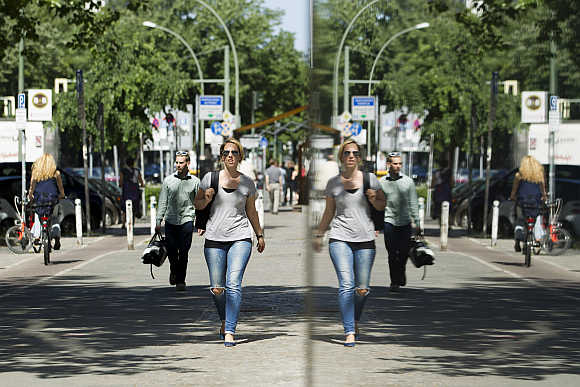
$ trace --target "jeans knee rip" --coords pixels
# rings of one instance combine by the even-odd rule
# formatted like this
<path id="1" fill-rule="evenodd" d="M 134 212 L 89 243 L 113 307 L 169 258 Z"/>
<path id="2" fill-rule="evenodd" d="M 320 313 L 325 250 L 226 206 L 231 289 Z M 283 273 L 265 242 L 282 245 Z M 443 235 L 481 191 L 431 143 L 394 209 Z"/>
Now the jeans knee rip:
<path id="1" fill-rule="evenodd" d="M 225 290 L 225 288 L 223 287 L 212 287 L 211 289 L 210 287 L 210 291 L 213 295 L 217 295 L 218 296 L 222 294 Z"/>
<path id="2" fill-rule="evenodd" d="M 368 289 L 356 288 L 356 293 L 361 296 L 365 296 L 369 294 L 370 290 Z"/>

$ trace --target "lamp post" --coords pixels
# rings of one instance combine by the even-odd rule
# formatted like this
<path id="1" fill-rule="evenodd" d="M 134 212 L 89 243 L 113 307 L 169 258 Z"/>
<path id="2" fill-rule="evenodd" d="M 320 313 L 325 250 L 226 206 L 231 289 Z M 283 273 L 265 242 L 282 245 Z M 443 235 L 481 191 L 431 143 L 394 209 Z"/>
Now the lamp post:
<path id="1" fill-rule="evenodd" d="M 185 45 L 193 59 L 196 65 L 201 83 L 201 94 L 204 95 L 204 89 L 203 74 L 198 60 L 195 54 L 189 44 L 180 35 L 173 31 L 150 21 L 146 21 L 141 24 L 146 27 L 157 29 L 161 30 L 175 36 L 179 41 Z"/>
<path id="2" fill-rule="evenodd" d="M 430 26 L 428 22 L 424 22 L 398 32 L 386 41 L 379 51 L 374 60 L 370 73 L 368 85 L 368 96 L 372 96 L 371 95 L 372 82 L 375 68 L 383 52 L 393 40 L 400 36 L 404 34 L 412 31 L 426 28 Z M 379 120 L 377 116 L 375 119 L 375 140 L 376 154 L 375 165 L 378 170 L 379 150 Z M 370 129 L 367 133 L 367 142 L 370 150 Z"/>
<path id="3" fill-rule="evenodd" d="M 232 51 L 234 60 L 235 74 L 235 110 L 236 126 L 240 126 L 239 96 L 239 69 L 237 53 L 235 45 L 232 37 L 229 30 L 223 20 L 215 10 L 208 4 L 202 0 L 195 0 L 200 4 L 209 10 L 218 20 L 222 27 L 223 27 L 229 41 Z"/>
<path id="4" fill-rule="evenodd" d="M 404 34 L 412 31 L 426 28 L 430 26 L 426 21 L 425 23 L 421 23 L 409 28 L 400 31 L 387 40 L 385 44 L 381 48 L 377 55 L 376 55 L 375 59 L 371 68 L 368 87 L 368 96 L 372 95 L 371 94 L 372 81 L 375 68 L 377 63 L 383 52 L 392 41 L 398 37 Z"/>
<path id="5" fill-rule="evenodd" d="M 374 0 L 365 6 L 353 17 L 343 35 L 338 48 L 334 65 L 333 80 L 333 100 L 332 119 L 334 125 L 334 120 L 338 115 L 338 75 L 340 58 L 341 54 L 346 38 L 352 27 L 354 23 L 362 13 L 368 8 L 380 0 Z"/>

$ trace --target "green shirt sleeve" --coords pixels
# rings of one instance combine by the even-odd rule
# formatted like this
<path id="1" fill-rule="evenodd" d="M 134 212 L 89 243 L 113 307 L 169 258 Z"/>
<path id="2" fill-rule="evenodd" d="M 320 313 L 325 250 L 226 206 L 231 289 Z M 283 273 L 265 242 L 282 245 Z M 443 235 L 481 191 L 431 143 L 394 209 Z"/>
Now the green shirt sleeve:
<path id="1" fill-rule="evenodd" d="M 420 225 L 419 224 L 418 204 L 416 187 L 415 186 L 414 182 L 411 181 L 410 193 L 409 198 L 409 214 L 411 218 L 415 225 L 416 226 Z"/>
<path id="2" fill-rule="evenodd" d="M 156 220 L 156 223 L 159 227 L 165 215 L 167 208 L 167 185 L 165 181 L 162 185 L 162 188 L 159 197 Z"/>

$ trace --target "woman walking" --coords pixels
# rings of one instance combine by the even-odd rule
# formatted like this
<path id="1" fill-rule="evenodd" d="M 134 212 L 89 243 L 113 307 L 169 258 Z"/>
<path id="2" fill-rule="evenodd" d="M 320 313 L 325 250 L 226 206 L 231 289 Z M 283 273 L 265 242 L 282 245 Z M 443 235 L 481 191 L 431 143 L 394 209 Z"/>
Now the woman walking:
<path id="1" fill-rule="evenodd" d="M 61 234 L 60 226 L 58 223 L 58 219 L 53 208 L 58 200 L 63 199 L 65 195 L 61 176 L 59 171 L 57 170 L 55 160 L 51 154 L 45 153 L 33 163 L 30 187 L 28 197 L 37 207 L 37 212 L 41 212 L 51 210 L 53 213 L 39 213 L 39 216 L 51 216 L 51 229 L 50 234 L 54 241 L 54 250 L 59 250 L 61 246 L 60 240 Z"/>
<path id="2" fill-rule="evenodd" d="M 525 221 L 523 217 L 528 216 L 536 218 L 539 214 L 542 201 L 545 201 L 547 197 L 545 188 L 544 169 L 542 165 L 532 156 L 527 155 L 522 158 L 518 172 L 516 172 L 510 197 L 511 200 L 516 200 L 516 213 L 520 216 L 516 216 L 516 226 L 514 232 L 514 238 L 515 242 L 514 249 L 517 253 L 521 251 L 520 242 L 524 240 L 525 235 L 524 230 Z M 526 205 L 524 210 L 523 208 L 520 215 L 519 213 L 518 206 Z"/>
<path id="3" fill-rule="evenodd" d="M 369 293 L 370 275 L 376 252 L 375 243 L 376 233 L 370 210 L 369 203 L 377 210 L 382 211 L 385 206 L 385 198 L 375 174 L 368 175 L 369 187 L 364 191 L 365 175 L 357 168 L 361 161 L 361 153 L 358 144 L 353 140 L 347 140 L 340 146 L 339 157 L 342 165 L 341 172 L 329 180 L 325 188 L 326 206 L 321 221 L 315 234 L 314 247 L 317 251 L 321 251 L 321 239 L 330 224 L 329 241 L 329 252 L 339 281 L 338 298 L 344 329 L 345 339 L 344 346 L 355 347 L 355 334 L 358 334 L 358 325 L 366 299 Z"/>
<path id="4" fill-rule="evenodd" d="M 213 200 L 206 229 L 198 231 L 200 235 L 205 235 L 204 253 L 209 272 L 210 288 L 221 322 L 220 337 L 224 339 L 225 347 L 233 347 L 236 343 L 234 337 L 242 299 L 242 278 L 250 257 L 252 246 L 252 228 L 256 235 L 258 252 L 262 253 L 265 247 L 265 242 L 255 205 L 256 188 L 254 182 L 247 176 L 238 171 L 238 166 L 244 155 L 242 146 L 236 139 L 228 138 L 220 147 L 221 160 L 224 166 L 222 171 L 207 173 L 203 178 L 194 202 L 196 209 L 202 210 Z M 212 173 L 219 173 L 217 193 L 211 186 Z"/>

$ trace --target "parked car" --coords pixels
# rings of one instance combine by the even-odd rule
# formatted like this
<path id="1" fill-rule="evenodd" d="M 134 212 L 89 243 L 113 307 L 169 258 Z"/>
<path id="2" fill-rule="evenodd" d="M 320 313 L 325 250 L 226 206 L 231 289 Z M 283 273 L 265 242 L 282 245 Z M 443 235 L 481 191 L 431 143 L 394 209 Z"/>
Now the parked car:
<path id="1" fill-rule="evenodd" d="M 121 223 L 122 219 L 122 215 L 124 208 L 124 204 L 122 201 L 122 192 L 118 185 L 109 181 L 104 182 L 99 178 L 90 178 L 89 182 L 97 188 L 100 192 L 105 192 L 107 204 L 106 219 L 106 226 L 109 227 L 109 226 Z"/>
<path id="2" fill-rule="evenodd" d="M 118 182 L 118 178 L 115 176 L 115 172 L 112 166 L 105 166 L 105 180 L 109 182 L 116 183 Z M 80 176 L 84 176 L 84 168 L 66 168 L 67 172 Z M 101 167 L 93 167 L 92 174 L 88 177 L 93 178 L 101 179 Z"/>
<path id="3" fill-rule="evenodd" d="M 144 172 L 144 176 L 146 181 L 149 182 L 154 182 L 159 183 L 161 182 L 161 178 L 160 165 L 157 163 L 153 163 L 145 165 Z"/>

